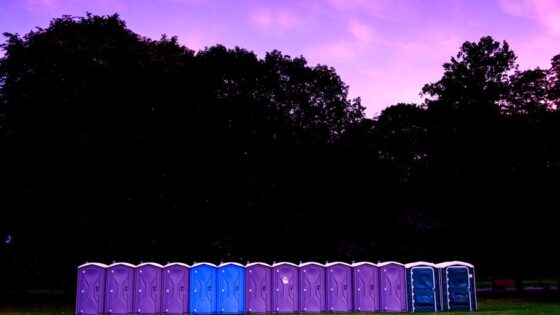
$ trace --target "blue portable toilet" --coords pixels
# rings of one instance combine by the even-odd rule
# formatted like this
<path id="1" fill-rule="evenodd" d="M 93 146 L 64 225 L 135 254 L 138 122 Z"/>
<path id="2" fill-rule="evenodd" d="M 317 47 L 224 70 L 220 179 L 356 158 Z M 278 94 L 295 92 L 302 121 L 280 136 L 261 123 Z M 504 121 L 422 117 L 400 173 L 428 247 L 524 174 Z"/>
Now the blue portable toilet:
<path id="1" fill-rule="evenodd" d="M 78 276 L 76 300 L 76 314 L 81 315 L 91 315 L 104 314 L 105 279 L 106 265 L 98 263 L 87 263 L 78 267 Z"/>
<path id="2" fill-rule="evenodd" d="M 407 295 L 408 310 L 414 312 L 420 312 L 425 311 L 434 312 L 441 311 L 441 307 L 439 275 L 439 269 L 435 264 L 421 261 L 419 262 L 410 263 L 405 265 L 407 282 L 408 296 Z"/>
<path id="3" fill-rule="evenodd" d="M 189 310 L 191 314 L 215 314 L 217 309 L 217 266 L 211 263 L 201 262 L 203 263 L 198 263 L 191 266 L 190 272 L 189 305 Z"/>
<path id="4" fill-rule="evenodd" d="M 442 302 L 443 310 L 450 311 L 477 311 L 475 276 L 474 266 L 468 263 L 459 261 L 448 261 L 436 265 L 440 270 L 440 274 L 442 293 Z"/>
<path id="5" fill-rule="evenodd" d="M 189 308 L 189 298 L 188 300 L 189 292 L 189 266 L 183 263 L 169 263 L 163 267 L 162 276 L 162 305 L 161 309 L 163 314 L 172 314 L 177 315 L 188 314 Z"/>
<path id="6" fill-rule="evenodd" d="M 134 294 L 133 290 L 135 265 L 122 262 L 120 263 L 114 263 L 108 266 L 106 270 L 106 287 L 105 294 L 106 292 L 105 305 L 105 314 L 129 314 L 133 313 L 133 300 Z"/>
<path id="7" fill-rule="evenodd" d="M 218 268 L 217 282 L 218 284 L 217 312 L 223 314 L 239 314 L 244 313 L 245 309 L 245 267 L 239 263 L 230 262 L 226 263 L 222 263 Z"/>

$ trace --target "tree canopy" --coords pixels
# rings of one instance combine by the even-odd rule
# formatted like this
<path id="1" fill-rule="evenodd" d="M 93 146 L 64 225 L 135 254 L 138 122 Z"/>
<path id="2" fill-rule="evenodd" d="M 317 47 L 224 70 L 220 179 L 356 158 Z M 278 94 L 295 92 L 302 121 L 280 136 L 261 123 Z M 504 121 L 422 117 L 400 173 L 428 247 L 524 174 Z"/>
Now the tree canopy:
<path id="1" fill-rule="evenodd" d="M 118 16 L 88 16 L 77 18 L 66 16 L 52 20 L 49 26 L 24 35 L 6 34 L 0 66 L 0 238 L 11 240 L 0 244 L 4 259 L 0 260 L 1 285 L 73 286 L 74 266 L 85 261 L 138 261 L 301 260 L 464 260 L 474 262 L 486 274 L 515 271 L 553 273 L 547 262 L 556 254 L 547 249 L 559 242 L 560 216 L 558 212 L 560 181 L 560 55 L 553 57 L 551 69 L 517 70 L 516 57 L 506 41 L 500 43 L 488 36 L 477 42 L 465 42 L 450 62 L 444 64 L 442 79 L 425 85 L 421 91 L 429 97 L 424 104 L 396 104 L 385 109 L 378 117 L 366 118 L 360 99 L 348 99 L 348 88 L 333 68 L 323 65 L 310 66 L 304 57 L 292 57 L 273 50 L 261 58 L 248 50 L 217 45 L 196 52 L 181 45 L 176 37 L 146 38 L 132 32 Z M 521 257 L 532 256 L 545 267 L 535 269 Z M 13 279 L 23 274 L 27 281 Z"/>

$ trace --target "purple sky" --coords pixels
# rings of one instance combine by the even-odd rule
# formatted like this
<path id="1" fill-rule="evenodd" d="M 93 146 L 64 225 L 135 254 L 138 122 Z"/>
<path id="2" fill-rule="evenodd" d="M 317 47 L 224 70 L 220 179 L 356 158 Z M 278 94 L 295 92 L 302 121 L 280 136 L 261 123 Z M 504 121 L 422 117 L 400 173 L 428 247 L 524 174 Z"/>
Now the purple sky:
<path id="1" fill-rule="evenodd" d="M 180 42 L 195 50 L 219 43 L 229 47 L 239 46 L 255 52 L 261 58 L 265 52 L 277 49 L 291 56 L 303 55 L 312 66 L 319 63 L 335 67 L 337 72 L 350 87 L 350 97 L 361 96 L 363 105 L 367 107 L 367 116 L 372 117 L 388 106 L 400 102 L 422 102 L 418 94 L 425 83 L 436 81 L 442 74 L 442 64 L 455 55 L 463 41 L 477 41 L 481 36 L 490 35 L 499 41 L 506 40 L 517 54 L 520 69 L 539 67 L 548 68 L 552 57 L 560 52 L 560 0 L 316 0 L 286 0 L 280 1 L 250 0 L 0 0 L 0 31 L 25 34 L 36 26 L 46 27 L 51 19 L 66 14 L 83 16 L 86 11 L 96 14 L 110 14 L 118 12 L 130 29 L 141 35 L 157 39 L 164 33 L 170 36 L 177 35 Z"/>

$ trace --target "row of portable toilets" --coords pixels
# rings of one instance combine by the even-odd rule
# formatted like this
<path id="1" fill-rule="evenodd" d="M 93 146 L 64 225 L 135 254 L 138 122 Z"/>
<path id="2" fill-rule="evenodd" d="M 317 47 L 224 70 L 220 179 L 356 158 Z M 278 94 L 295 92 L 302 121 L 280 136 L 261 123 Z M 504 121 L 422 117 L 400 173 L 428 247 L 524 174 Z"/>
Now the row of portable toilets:
<path id="1" fill-rule="evenodd" d="M 136 266 L 126 263 L 115 263 L 107 266 L 99 263 L 87 263 L 78 267 L 78 276 L 76 314 L 212 314 L 358 312 L 388 312 L 458 310 L 467 311 L 476 310 L 474 267 L 468 263 L 453 261 L 437 264 L 417 262 L 404 265 L 396 262 L 386 262 L 378 264 L 367 262 L 349 264 L 342 262 L 322 264 L 311 262 L 296 264 L 284 262 L 271 265 L 264 263 L 249 263 L 245 266 L 237 263 L 223 263 L 219 266 L 209 263 L 197 263 L 191 266 L 181 263 L 171 263 L 164 266 L 154 263 L 143 263 Z"/>

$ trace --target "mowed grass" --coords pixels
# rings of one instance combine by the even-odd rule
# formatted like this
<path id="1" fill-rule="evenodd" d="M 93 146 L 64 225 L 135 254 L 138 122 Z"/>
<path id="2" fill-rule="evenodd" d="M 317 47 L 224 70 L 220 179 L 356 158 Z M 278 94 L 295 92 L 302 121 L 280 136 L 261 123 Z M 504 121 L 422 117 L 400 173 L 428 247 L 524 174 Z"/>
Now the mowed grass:
<path id="1" fill-rule="evenodd" d="M 516 315 L 527 314 L 532 314 L 536 315 L 543 314 L 560 314 L 560 301 L 548 300 L 545 301 L 536 299 L 516 298 L 493 298 L 481 297 L 478 301 L 479 310 L 475 314 L 501 314 L 505 315 L 510 314 Z M 68 314 L 74 314 L 74 309 L 70 306 L 55 306 L 45 307 L 33 306 L 29 307 L 24 306 L 16 308 L 0 308 L 0 315 L 45 315 Z M 458 315 L 465 314 L 473 314 L 472 312 L 447 312 L 445 313 Z M 421 313 L 424 314 L 438 314 L 436 313 Z"/>

